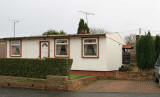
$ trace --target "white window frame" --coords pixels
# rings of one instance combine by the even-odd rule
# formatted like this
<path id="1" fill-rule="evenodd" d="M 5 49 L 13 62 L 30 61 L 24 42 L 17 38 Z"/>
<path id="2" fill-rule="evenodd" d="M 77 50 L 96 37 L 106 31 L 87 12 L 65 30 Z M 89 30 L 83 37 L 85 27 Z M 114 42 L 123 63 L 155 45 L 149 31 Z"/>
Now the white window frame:
<path id="1" fill-rule="evenodd" d="M 22 51 L 21 44 L 21 40 L 12 40 L 11 43 L 10 47 L 11 45 L 11 57 L 21 57 L 21 49 Z M 18 55 L 14 55 L 13 52 L 12 46 L 14 45 L 19 45 L 20 49 L 19 47 L 20 51 L 20 54 Z M 19 41 L 19 44 L 11 44 L 15 41 Z"/>
<path id="2" fill-rule="evenodd" d="M 83 53 L 83 57 L 86 58 L 98 58 L 99 56 L 99 46 L 98 48 L 99 44 L 98 42 L 99 42 L 98 38 L 83 38 L 83 52 L 81 53 Z M 97 55 L 90 56 L 86 56 L 84 53 L 85 53 L 85 50 L 84 45 L 87 44 L 96 44 L 97 48 L 97 53 L 96 51 Z M 84 43 L 86 42 L 84 41 L 90 39 L 96 39 L 96 42 L 94 43 Z"/>
<path id="3" fill-rule="evenodd" d="M 69 57 L 69 39 L 55 39 L 55 51 L 54 54 L 55 52 L 55 57 Z M 57 55 L 56 50 L 57 52 L 56 48 L 57 50 L 57 45 L 67 45 L 67 55 Z M 57 40 L 67 40 L 67 43 L 57 43 Z"/>

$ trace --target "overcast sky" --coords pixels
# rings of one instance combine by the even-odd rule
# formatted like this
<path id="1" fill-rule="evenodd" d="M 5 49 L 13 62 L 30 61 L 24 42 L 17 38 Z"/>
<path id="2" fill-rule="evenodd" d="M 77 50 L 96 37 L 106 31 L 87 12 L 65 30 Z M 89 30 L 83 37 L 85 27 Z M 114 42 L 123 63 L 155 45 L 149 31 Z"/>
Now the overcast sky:
<path id="1" fill-rule="evenodd" d="M 77 12 L 78 10 L 82 10 L 95 13 L 95 15 L 93 16 L 89 16 L 89 27 L 95 27 L 105 29 L 106 31 L 113 32 L 120 32 L 123 37 L 128 34 L 131 33 L 137 33 L 138 35 L 138 28 L 141 27 L 143 32 L 144 31 L 149 29 L 154 34 L 160 32 L 160 0 L 0 0 L 0 37 L 8 37 L 13 36 L 13 23 L 8 20 L 13 19 L 17 19 L 20 21 L 16 26 L 16 36 L 27 36 L 40 35 L 44 32 L 50 29 L 60 30 L 64 30 L 66 32 L 70 34 L 73 34 L 77 32 L 78 23 L 81 17 L 85 19 L 85 15 L 82 14 Z"/>

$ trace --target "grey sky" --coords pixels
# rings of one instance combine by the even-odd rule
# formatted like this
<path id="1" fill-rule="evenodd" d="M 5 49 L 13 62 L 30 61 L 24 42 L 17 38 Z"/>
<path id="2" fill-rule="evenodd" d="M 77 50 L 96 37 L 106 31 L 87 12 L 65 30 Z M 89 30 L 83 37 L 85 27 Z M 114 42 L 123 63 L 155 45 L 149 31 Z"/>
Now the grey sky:
<path id="1" fill-rule="evenodd" d="M 155 36 L 155 32 L 160 32 L 160 0 L 0 0 L 0 37 L 8 37 L 13 36 L 13 26 L 12 22 L 9 21 L 9 19 L 17 19 L 21 21 L 21 22 L 16 25 L 16 36 L 21 36 L 40 35 L 45 31 L 49 30 L 50 29 L 63 30 L 68 33 L 72 34 L 77 32 L 78 23 L 80 18 L 84 18 L 85 20 L 85 15 L 82 14 L 77 12 L 78 10 L 82 10 L 95 13 L 95 15 L 93 16 L 89 16 L 89 27 L 95 27 L 102 28 L 108 31 L 113 32 L 119 32 L 124 36 L 130 33 L 138 33 L 138 28 L 141 27 L 143 31 L 146 30 L 150 29 L 154 34 Z"/>

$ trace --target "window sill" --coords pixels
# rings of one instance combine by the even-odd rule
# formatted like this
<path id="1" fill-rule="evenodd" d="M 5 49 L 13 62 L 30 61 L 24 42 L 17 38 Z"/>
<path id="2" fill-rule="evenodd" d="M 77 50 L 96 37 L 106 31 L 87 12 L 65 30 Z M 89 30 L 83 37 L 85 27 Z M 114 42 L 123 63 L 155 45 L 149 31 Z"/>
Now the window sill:
<path id="1" fill-rule="evenodd" d="M 9 57 L 21 57 L 21 55 L 12 55 Z"/>
<path id="2" fill-rule="evenodd" d="M 99 56 L 82 56 L 82 58 L 99 58 Z"/>
<path id="3" fill-rule="evenodd" d="M 56 56 L 53 57 L 57 58 L 69 58 L 69 56 L 61 56 L 56 55 Z"/>

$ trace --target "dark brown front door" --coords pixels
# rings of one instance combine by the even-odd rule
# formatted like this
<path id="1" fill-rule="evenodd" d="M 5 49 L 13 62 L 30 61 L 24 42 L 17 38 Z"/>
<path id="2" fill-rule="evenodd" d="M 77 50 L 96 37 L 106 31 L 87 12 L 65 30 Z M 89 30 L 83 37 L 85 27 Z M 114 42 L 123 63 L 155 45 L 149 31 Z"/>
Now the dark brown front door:
<path id="1" fill-rule="evenodd" d="M 1 42 L 0 40 L 0 58 L 6 58 L 7 56 L 7 46 L 6 42 Z"/>

